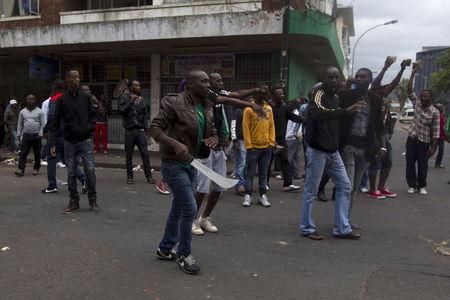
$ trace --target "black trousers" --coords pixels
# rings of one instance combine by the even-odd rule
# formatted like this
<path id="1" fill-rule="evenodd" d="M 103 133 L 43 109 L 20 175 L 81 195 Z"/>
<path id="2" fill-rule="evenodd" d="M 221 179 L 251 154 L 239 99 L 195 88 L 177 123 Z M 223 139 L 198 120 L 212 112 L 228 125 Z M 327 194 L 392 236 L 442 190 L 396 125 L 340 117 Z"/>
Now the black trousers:
<path id="1" fill-rule="evenodd" d="M 151 172 L 150 159 L 147 147 L 148 143 L 148 139 L 146 133 L 141 130 L 125 130 L 125 146 L 126 160 L 127 178 L 133 178 L 133 169 L 132 163 L 133 153 L 135 146 L 137 146 L 143 163 L 144 171 L 145 175 L 147 178 L 151 176 Z"/>
<path id="2" fill-rule="evenodd" d="M 440 166 L 442 163 L 443 156 L 444 154 L 445 140 L 443 139 L 438 139 L 438 153 L 435 162 L 435 166 Z"/>
<path id="3" fill-rule="evenodd" d="M 40 170 L 41 148 L 41 137 L 37 134 L 25 134 L 24 132 L 22 139 L 19 158 L 18 169 L 24 171 L 26 164 L 28 155 L 31 149 L 33 149 L 34 157 L 34 165 L 33 170 Z"/>
<path id="4" fill-rule="evenodd" d="M 429 143 L 420 142 L 417 138 L 408 137 L 406 143 L 406 180 L 409 187 L 414 188 L 423 188 L 427 186 L 427 182 L 426 181 L 427 177 L 428 165 L 428 155 Z M 416 162 L 417 164 L 417 173 L 416 170 Z"/>
<path id="5" fill-rule="evenodd" d="M 285 148 L 281 150 L 275 151 L 273 152 L 271 162 L 270 160 L 268 178 L 270 178 L 271 174 L 271 166 L 274 159 L 274 158 L 278 158 L 280 160 L 283 179 L 283 187 L 286 187 L 292 185 L 293 181 L 293 174 L 292 167 L 288 159 L 288 156 L 287 145 L 283 145 Z"/>

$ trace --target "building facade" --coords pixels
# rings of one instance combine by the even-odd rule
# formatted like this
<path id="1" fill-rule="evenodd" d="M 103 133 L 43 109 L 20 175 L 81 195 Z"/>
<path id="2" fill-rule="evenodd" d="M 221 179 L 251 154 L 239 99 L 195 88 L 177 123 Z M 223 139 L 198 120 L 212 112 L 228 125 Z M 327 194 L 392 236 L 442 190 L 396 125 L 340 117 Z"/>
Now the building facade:
<path id="1" fill-rule="evenodd" d="M 336 1 L 324 0 L 309 1 L 299 0 L 284 1 L 270 0 L 213 0 L 209 1 L 185 0 L 84 0 L 77 1 L 61 0 L 2 0 L 0 4 L 0 102 L 6 103 L 12 96 L 22 100 L 29 93 L 36 94 L 41 101 L 48 97 L 52 80 L 63 77 L 66 69 L 74 67 L 79 68 L 83 83 L 87 83 L 98 98 L 101 94 L 112 102 L 112 115 L 109 122 L 109 139 L 111 146 L 123 144 L 123 131 L 120 118 L 117 113 L 118 100 L 112 96 L 116 86 L 123 78 L 139 80 L 152 117 L 157 113 L 160 99 L 164 94 L 177 91 L 177 86 L 188 70 L 192 68 L 201 68 L 208 72 L 220 72 L 223 76 L 227 89 L 235 90 L 253 87 L 259 83 L 276 84 L 282 80 L 287 84 L 288 98 L 292 99 L 306 94 L 318 78 L 325 66 L 336 65 L 346 74 L 349 60 L 349 36 L 354 35 L 352 7 L 337 7 Z M 286 58 L 285 76 L 281 70 L 284 58 Z"/>
<path id="2" fill-rule="evenodd" d="M 414 84 L 416 93 L 419 94 L 421 90 L 426 89 L 431 89 L 432 83 L 431 78 L 432 74 L 439 71 L 437 64 L 437 62 L 443 52 L 450 49 L 450 46 L 431 46 L 429 47 L 423 47 L 421 52 L 416 53 L 416 61 L 420 60 L 423 61 L 423 66 L 418 72 L 415 78 Z M 445 94 L 435 95 L 434 101 L 445 102 L 450 102 L 450 93 Z"/>

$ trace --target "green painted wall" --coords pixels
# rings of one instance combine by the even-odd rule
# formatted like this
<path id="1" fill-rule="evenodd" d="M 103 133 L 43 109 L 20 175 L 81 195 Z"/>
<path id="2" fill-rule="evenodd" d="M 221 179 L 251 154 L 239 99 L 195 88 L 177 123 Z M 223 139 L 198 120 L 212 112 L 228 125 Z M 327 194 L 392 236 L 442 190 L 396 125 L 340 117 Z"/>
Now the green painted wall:
<path id="1" fill-rule="evenodd" d="M 302 62 L 301 57 L 293 51 L 289 51 L 289 66 L 288 89 L 288 100 L 291 100 L 299 96 L 306 96 L 307 94 L 317 81 L 317 77 L 314 69 L 310 66 L 306 65 Z"/>
<path id="2" fill-rule="evenodd" d="M 345 58 L 340 45 L 335 25 L 330 16 L 320 12 L 307 10 L 309 11 L 290 11 L 289 18 L 289 33 L 294 34 L 311 35 L 320 36 L 327 39 L 333 51 L 335 57 L 341 68 L 345 66 Z"/>

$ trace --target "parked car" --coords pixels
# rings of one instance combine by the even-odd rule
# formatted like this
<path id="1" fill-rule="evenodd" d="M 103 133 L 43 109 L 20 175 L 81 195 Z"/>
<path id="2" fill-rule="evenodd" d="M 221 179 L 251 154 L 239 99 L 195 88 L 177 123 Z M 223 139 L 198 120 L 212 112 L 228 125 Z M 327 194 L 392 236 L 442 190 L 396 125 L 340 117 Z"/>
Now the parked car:
<path id="1" fill-rule="evenodd" d="M 402 114 L 401 114 L 399 118 L 398 118 L 400 122 L 405 123 L 409 123 L 413 120 L 414 114 L 414 109 L 412 108 L 406 108 Z"/>

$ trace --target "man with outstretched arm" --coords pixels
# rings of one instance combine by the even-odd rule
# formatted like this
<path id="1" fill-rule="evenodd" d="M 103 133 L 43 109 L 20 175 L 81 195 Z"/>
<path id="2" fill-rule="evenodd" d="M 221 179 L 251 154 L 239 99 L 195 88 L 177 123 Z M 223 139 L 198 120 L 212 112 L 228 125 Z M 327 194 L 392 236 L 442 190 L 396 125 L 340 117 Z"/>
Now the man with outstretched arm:
<path id="1" fill-rule="evenodd" d="M 352 199 L 350 209 L 354 201 L 362 176 L 369 162 L 376 157 L 383 159 L 387 152 L 386 144 L 383 136 L 384 132 L 382 118 L 382 105 L 383 99 L 379 95 L 368 89 L 373 80 L 373 74 L 368 68 L 360 68 L 355 75 L 355 89 L 345 89 L 338 92 L 341 107 L 346 108 L 358 102 L 362 103 L 359 109 L 347 118 L 341 120 L 341 148 L 340 152 L 352 186 Z M 352 229 L 357 230 L 361 230 L 361 228 L 352 222 Z"/>
<path id="2" fill-rule="evenodd" d="M 210 87 L 209 78 L 205 72 L 199 70 L 189 71 L 186 80 L 186 90 L 180 94 L 170 94 L 161 100 L 160 113 L 151 121 L 150 134 L 162 146 L 162 164 L 161 168 L 164 181 L 168 184 L 173 194 L 172 206 L 168 216 L 164 235 L 159 244 L 156 255 L 161 260 L 175 260 L 184 273 L 197 274 L 200 268 L 191 254 L 192 224 L 198 211 L 193 191 L 196 179 L 196 171 L 190 164 L 190 157 L 208 157 L 210 149 L 217 146 L 218 140 L 213 123 L 212 103 L 207 98 Z M 172 249 L 178 243 L 177 252 Z"/>
<path id="3" fill-rule="evenodd" d="M 225 105 L 242 108 L 248 107 L 252 108 L 258 116 L 265 116 L 265 112 L 262 107 L 253 102 L 245 101 L 230 97 L 231 93 L 225 93 L 223 89 L 224 85 L 221 75 L 217 73 L 213 73 L 208 76 L 211 88 L 207 98 L 213 103 L 213 118 L 219 141 L 218 145 L 210 151 L 210 155 L 206 158 L 202 158 L 201 162 L 206 166 L 222 176 L 226 177 L 226 157 L 225 150 L 229 143 L 229 137 L 230 133 L 229 124 L 225 110 Z M 195 195 L 198 210 L 196 219 L 193 224 L 192 229 L 192 233 L 196 235 L 203 235 L 205 231 L 214 233 L 218 232 L 218 227 L 212 223 L 210 215 L 216 206 L 219 199 L 224 189 L 212 182 L 208 177 L 198 171 L 197 176 L 197 183 Z M 207 193 L 209 193 L 204 211 L 200 215 L 200 209 L 205 198 Z M 251 91 L 255 92 L 264 88 L 256 88 Z"/>
<path id="4" fill-rule="evenodd" d="M 302 235 L 313 240 L 322 240 L 323 238 L 317 231 L 312 218 L 312 211 L 313 201 L 317 194 L 318 187 L 324 171 L 326 168 L 328 174 L 334 182 L 336 186 L 335 217 L 333 231 L 333 236 L 337 238 L 354 239 L 360 238 L 360 234 L 353 232 L 348 218 L 351 194 L 351 185 L 344 164 L 338 151 L 340 143 L 340 119 L 346 118 L 356 111 L 362 105 L 359 102 L 344 109 L 340 109 L 340 102 L 339 98 L 336 94 L 340 74 L 338 69 L 334 67 L 328 67 L 325 72 L 325 78 L 322 87 L 310 95 L 310 99 L 306 119 L 307 161 L 305 187 L 302 203 L 300 219 L 300 231 Z"/>
<path id="5" fill-rule="evenodd" d="M 439 115 L 439 111 L 432 104 L 431 90 L 422 90 L 418 98 L 413 90 L 413 80 L 419 68 L 418 64 L 414 64 L 412 72 L 408 84 L 408 90 L 409 98 L 412 102 L 414 106 L 414 117 L 410 127 L 406 144 L 406 180 L 409 187 L 407 193 L 414 194 L 418 188 L 419 194 L 426 195 L 428 163 L 429 158 L 436 152 L 440 132 Z M 416 171 L 416 161 L 417 163 L 417 174 Z"/>
<path id="6" fill-rule="evenodd" d="M 375 157 L 369 162 L 368 170 L 369 188 L 367 195 L 372 198 L 380 199 L 389 198 L 393 198 L 397 196 L 397 194 L 389 190 L 386 186 L 386 182 L 389 176 L 393 161 L 393 150 L 390 141 L 395 123 L 390 114 L 389 102 L 384 99 L 382 109 L 383 136 L 386 146 L 387 151 L 385 156 L 382 159 Z M 388 68 L 392 65 L 394 61 L 392 57 L 387 57 L 383 68 L 381 71 L 371 84 L 371 91 L 384 98 L 388 96 L 398 85 L 403 75 L 405 69 L 411 62 L 411 60 L 406 59 L 401 62 L 401 68 L 397 75 L 389 84 L 381 85 L 381 82 Z M 378 171 L 379 169 L 379 183 L 376 185 Z"/>

